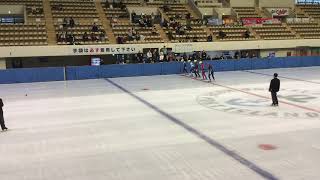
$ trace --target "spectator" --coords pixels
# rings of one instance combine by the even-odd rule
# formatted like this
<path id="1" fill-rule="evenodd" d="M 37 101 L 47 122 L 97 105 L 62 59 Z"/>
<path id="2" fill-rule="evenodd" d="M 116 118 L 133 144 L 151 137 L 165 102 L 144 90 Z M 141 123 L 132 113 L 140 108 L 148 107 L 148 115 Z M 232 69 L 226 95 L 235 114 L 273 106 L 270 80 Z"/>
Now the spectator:
<path id="1" fill-rule="evenodd" d="M 218 32 L 219 38 L 224 39 L 226 37 L 226 33 L 221 30 Z"/>
<path id="2" fill-rule="evenodd" d="M 108 0 L 106 0 L 105 4 L 105 8 L 108 9 L 110 8 L 110 4 Z"/>
<path id="3" fill-rule="evenodd" d="M 57 5 L 59 6 L 56 8 L 60 11 L 64 10 L 63 9 L 63 5 L 61 3 Z"/>
<path id="4" fill-rule="evenodd" d="M 154 63 L 155 62 L 158 62 L 159 60 L 159 54 L 158 49 L 154 49 L 152 54 L 153 58 Z"/>
<path id="5" fill-rule="evenodd" d="M 207 56 L 207 53 L 204 51 L 202 51 L 201 55 L 201 59 L 204 60 L 206 60 Z"/>
<path id="6" fill-rule="evenodd" d="M 92 27 L 92 32 L 98 32 L 99 30 L 98 26 L 97 26 L 95 22 Z"/>
<path id="7" fill-rule="evenodd" d="M 63 19 L 63 23 L 62 24 L 65 29 L 68 25 L 68 21 L 66 17 Z"/>
<path id="8" fill-rule="evenodd" d="M 32 14 L 36 14 L 37 13 L 37 9 L 36 6 L 32 6 L 31 11 Z"/>
<path id="9" fill-rule="evenodd" d="M 191 14 L 189 13 L 186 14 L 186 19 L 189 20 L 191 19 Z"/>
<path id="10" fill-rule="evenodd" d="M 137 22 L 135 21 L 136 15 L 135 11 L 132 11 L 131 15 L 131 19 L 133 23 Z"/>
<path id="11" fill-rule="evenodd" d="M 71 17 L 69 20 L 69 27 L 73 28 L 75 26 L 75 22 L 73 18 Z"/>
<path id="12" fill-rule="evenodd" d="M 244 38 L 248 39 L 249 37 L 250 39 L 250 33 L 247 29 L 244 33 Z"/>
<path id="13" fill-rule="evenodd" d="M 145 36 L 141 34 L 140 36 L 140 40 L 143 41 L 145 41 Z"/>
<path id="14" fill-rule="evenodd" d="M 209 42 L 213 42 L 213 37 L 211 33 L 207 38 L 208 43 Z"/>
<path id="15" fill-rule="evenodd" d="M 147 53 L 147 58 L 148 62 L 151 62 L 152 60 L 152 55 L 151 48 Z"/>
<path id="16" fill-rule="evenodd" d="M 100 41 L 104 42 L 106 40 L 105 35 L 106 37 L 106 34 L 104 30 L 101 30 L 99 35 L 100 37 Z"/>
<path id="17" fill-rule="evenodd" d="M 91 36 L 89 37 L 91 37 L 91 41 L 96 41 L 97 40 L 96 36 L 94 32 L 91 32 Z"/>
<path id="18" fill-rule="evenodd" d="M 164 55 L 162 51 L 160 51 L 159 56 L 159 61 L 162 62 L 164 61 Z"/>
<path id="19" fill-rule="evenodd" d="M 83 35 L 82 39 L 85 43 L 86 42 L 89 40 L 87 32 L 86 31 Z"/>
<path id="20" fill-rule="evenodd" d="M 140 63 L 144 63 L 143 56 L 143 55 L 140 50 L 137 55 L 138 61 Z"/>
<path id="21" fill-rule="evenodd" d="M 157 35 L 157 30 L 155 26 L 154 26 L 152 30 L 152 35 Z"/>

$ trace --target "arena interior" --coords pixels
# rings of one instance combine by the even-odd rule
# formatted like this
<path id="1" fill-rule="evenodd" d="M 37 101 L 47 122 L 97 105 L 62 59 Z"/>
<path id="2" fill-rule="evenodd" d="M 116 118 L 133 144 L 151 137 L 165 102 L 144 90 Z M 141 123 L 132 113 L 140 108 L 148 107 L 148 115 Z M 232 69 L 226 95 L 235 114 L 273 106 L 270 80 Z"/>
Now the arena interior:
<path id="1" fill-rule="evenodd" d="M 0 180 L 246 180 L 320 180 L 320 144 L 318 137 L 320 128 L 320 0 L 0 0 L 0 97 L 3 101 L 1 125 L 5 124 L 8 130 L 0 131 Z M 274 77 L 276 72 L 281 82 L 278 106 L 271 106 L 270 82 Z"/>

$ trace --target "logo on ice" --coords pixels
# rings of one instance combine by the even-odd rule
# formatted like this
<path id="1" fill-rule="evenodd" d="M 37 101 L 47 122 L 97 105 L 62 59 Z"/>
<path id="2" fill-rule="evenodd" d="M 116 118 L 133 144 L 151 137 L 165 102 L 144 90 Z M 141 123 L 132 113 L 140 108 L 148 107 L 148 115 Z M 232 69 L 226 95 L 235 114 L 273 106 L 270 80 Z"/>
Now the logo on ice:
<path id="1" fill-rule="evenodd" d="M 274 108 L 270 107 L 271 100 L 257 97 L 250 95 L 244 95 L 243 93 L 231 90 L 217 90 L 219 91 L 210 92 L 197 96 L 197 102 L 201 105 L 211 109 L 230 113 L 234 113 L 243 115 L 268 117 L 275 118 L 288 118 L 319 119 L 320 121 L 320 113 L 315 112 L 297 108 L 286 105 L 280 103 L 280 108 Z M 316 106 L 319 102 L 319 93 L 308 91 L 302 90 L 282 89 L 280 94 L 278 96 L 280 100 L 303 106 L 310 107 Z M 269 96 L 268 89 L 262 88 L 246 88 L 241 90 L 245 91 L 254 92 L 254 93 Z"/>

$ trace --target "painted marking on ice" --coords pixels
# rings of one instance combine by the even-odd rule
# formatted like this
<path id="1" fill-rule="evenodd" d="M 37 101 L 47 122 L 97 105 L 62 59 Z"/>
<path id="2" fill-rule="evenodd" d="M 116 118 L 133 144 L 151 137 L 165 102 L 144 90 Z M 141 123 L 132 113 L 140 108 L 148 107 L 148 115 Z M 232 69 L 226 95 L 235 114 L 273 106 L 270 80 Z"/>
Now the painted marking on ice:
<path id="1" fill-rule="evenodd" d="M 265 179 L 270 180 L 277 180 L 279 179 L 269 172 L 263 169 L 257 165 L 243 157 L 236 152 L 232 150 L 229 149 L 217 141 L 208 136 L 204 134 L 200 131 L 187 124 L 173 116 L 142 98 L 118 84 L 109 79 L 104 79 L 111 84 L 142 103 L 160 114 L 165 117 L 172 122 L 181 127 L 190 133 L 201 139 L 209 144 L 213 147 L 219 150 L 225 154 L 253 171 Z"/>
<path id="2" fill-rule="evenodd" d="M 273 145 L 269 144 L 260 144 L 258 147 L 263 150 L 273 150 L 277 149 L 277 147 Z"/>
<path id="3" fill-rule="evenodd" d="M 319 82 L 317 82 L 306 80 L 295 78 L 288 77 L 282 76 L 277 76 L 280 78 L 291 80 L 297 81 L 306 82 L 314 84 L 320 84 Z M 264 73 L 256 72 L 245 70 L 242 71 L 244 72 L 254 74 L 265 76 L 269 76 L 273 77 L 273 75 L 268 74 Z"/>
<path id="4" fill-rule="evenodd" d="M 201 79 L 195 79 L 185 75 L 180 75 L 182 76 L 191 79 L 206 83 L 210 83 L 210 84 L 218 86 L 235 91 L 241 92 L 246 94 L 262 98 L 267 99 L 272 99 L 269 97 L 261 95 L 246 91 L 239 89 L 224 85 L 212 82 L 208 82 Z M 280 103 L 288 105 L 294 107 L 309 111 L 316 112 L 316 113 L 320 113 L 320 110 L 311 108 L 309 107 L 304 106 L 295 104 L 288 102 L 280 100 L 279 101 Z"/>

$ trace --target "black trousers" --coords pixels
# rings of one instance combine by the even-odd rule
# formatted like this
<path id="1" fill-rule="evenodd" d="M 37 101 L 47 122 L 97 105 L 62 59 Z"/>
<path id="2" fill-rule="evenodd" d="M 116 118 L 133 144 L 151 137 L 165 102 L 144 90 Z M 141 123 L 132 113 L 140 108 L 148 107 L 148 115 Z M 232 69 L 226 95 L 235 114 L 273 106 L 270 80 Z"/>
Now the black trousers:
<path id="1" fill-rule="evenodd" d="M 271 92 L 272 102 L 273 105 L 278 105 L 278 103 L 277 92 Z"/>
<path id="2" fill-rule="evenodd" d="M 6 129 L 5 122 L 4 123 L 4 118 L 2 117 L 0 117 L 0 125 L 2 130 Z"/>
<path id="3" fill-rule="evenodd" d="M 183 69 L 183 73 L 188 73 L 187 69 L 184 67 Z"/>
<path id="4" fill-rule="evenodd" d="M 213 80 L 215 80 L 214 76 L 214 72 L 212 70 L 210 73 L 210 70 L 208 74 L 209 80 L 211 80 L 210 76 L 212 76 Z"/>

